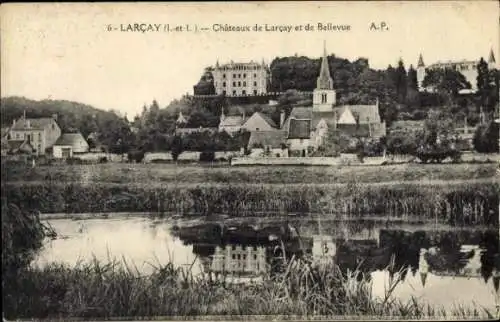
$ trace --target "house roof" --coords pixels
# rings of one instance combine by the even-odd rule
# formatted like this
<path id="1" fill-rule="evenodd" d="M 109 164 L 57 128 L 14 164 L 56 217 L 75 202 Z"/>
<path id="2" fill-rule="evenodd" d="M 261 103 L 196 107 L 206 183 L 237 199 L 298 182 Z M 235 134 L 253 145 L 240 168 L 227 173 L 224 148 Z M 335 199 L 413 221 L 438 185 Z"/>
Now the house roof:
<path id="1" fill-rule="evenodd" d="M 77 142 L 82 140 L 86 142 L 86 141 L 82 135 L 82 134 L 78 132 L 79 133 L 66 133 L 61 135 L 55 143 L 54 145 L 61 146 L 73 146 L 77 144 Z"/>
<path id="2" fill-rule="evenodd" d="M 42 130 L 44 129 L 51 124 L 54 120 L 54 119 L 50 117 L 46 117 L 44 118 L 21 118 L 15 122 L 12 126 L 11 130 Z M 26 124 L 27 126 L 29 122 L 29 127 L 25 127 Z"/>
<path id="3" fill-rule="evenodd" d="M 309 120 L 300 120 L 291 118 L 290 121 L 288 134 L 288 138 L 291 139 L 305 139 L 310 137 L 311 127 L 311 121 Z"/>
<path id="4" fill-rule="evenodd" d="M 290 117 L 292 117 L 296 119 L 311 119 L 312 117 L 312 107 L 294 107 L 291 112 L 290 115 Z"/>
<path id="5" fill-rule="evenodd" d="M 286 143 L 286 132 L 278 130 L 279 131 L 252 131 L 247 145 L 250 149 L 254 144 L 261 144 L 264 146 L 270 146 L 273 148 L 280 148 L 282 144 Z"/>
<path id="6" fill-rule="evenodd" d="M 225 116 L 221 121 L 219 125 L 220 126 L 224 127 L 233 126 L 241 126 L 247 119 L 248 118 L 243 118 L 243 116 L 239 115 L 235 116 Z"/>
<path id="7" fill-rule="evenodd" d="M 343 114 L 346 109 L 349 109 L 355 117 L 359 117 L 359 124 L 377 123 L 381 123 L 381 119 L 379 113 L 379 109 L 377 105 L 347 105 L 345 106 L 335 107 L 334 109 L 337 113 L 337 117 L 339 117 Z"/>
<path id="8" fill-rule="evenodd" d="M 262 118 L 272 127 L 275 128 L 277 127 L 276 123 L 267 115 L 260 112 L 256 112 L 254 113 L 258 115 Z"/>

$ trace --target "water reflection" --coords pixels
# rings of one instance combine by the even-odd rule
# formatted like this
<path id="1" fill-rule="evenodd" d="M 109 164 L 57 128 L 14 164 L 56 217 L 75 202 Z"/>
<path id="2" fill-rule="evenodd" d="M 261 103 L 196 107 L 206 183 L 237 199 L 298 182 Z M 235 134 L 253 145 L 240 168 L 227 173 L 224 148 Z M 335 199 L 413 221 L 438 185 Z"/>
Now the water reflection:
<path id="1" fill-rule="evenodd" d="M 180 221 L 156 220 L 145 218 L 126 218 L 122 219 L 101 219 L 81 221 L 55 220 L 50 222 L 62 238 L 48 242 L 37 263 L 42 265 L 48 262 L 66 262 L 72 265 L 80 259 L 89 259 L 93 256 L 107 261 L 109 253 L 118 258 L 124 257 L 135 264 L 142 271 L 147 272 L 151 267 L 143 262 L 165 264 L 171 261 L 178 266 L 189 266 L 195 275 L 202 272 L 218 276 L 231 276 L 239 278 L 256 278 L 283 269 L 286 260 L 294 256 L 310 259 L 315 264 L 336 263 L 343 271 L 359 269 L 364 273 L 359 276 L 372 281 L 374 295 L 383 296 L 388 284 L 397 274 L 401 279 L 401 283 L 393 292 L 398 298 L 405 299 L 414 296 L 429 302 L 446 305 L 457 302 L 469 304 L 475 301 L 486 307 L 494 309 L 499 300 L 500 264 L 498 231 L 480 230 L 459 230 L 450 227 L 425 224 L 395 223 L 373 220 L 338 221 L 330 220 L 291 220 L 268 222 L 252 219 L 235 222 L 224 221 L 204 222 L 194 225 Z"/>

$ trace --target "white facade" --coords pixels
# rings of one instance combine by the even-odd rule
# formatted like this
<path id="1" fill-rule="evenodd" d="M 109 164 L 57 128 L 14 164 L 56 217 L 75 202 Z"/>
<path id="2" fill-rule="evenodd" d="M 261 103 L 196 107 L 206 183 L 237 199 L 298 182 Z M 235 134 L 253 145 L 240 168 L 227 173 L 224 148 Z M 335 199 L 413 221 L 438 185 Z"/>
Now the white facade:
<path id="1" fill-rule="evenodd" d="M 222 65 L 216 64 L 212 71 L 216 93 L 219 95 L 224 94 L 227 96 L 235 96 L 258 95 L 267 93 L 267 87 L 269 76 L 268 67 L 263 63 L 260 64 L 255 62 L 245 63 L 232 63 Z"/>

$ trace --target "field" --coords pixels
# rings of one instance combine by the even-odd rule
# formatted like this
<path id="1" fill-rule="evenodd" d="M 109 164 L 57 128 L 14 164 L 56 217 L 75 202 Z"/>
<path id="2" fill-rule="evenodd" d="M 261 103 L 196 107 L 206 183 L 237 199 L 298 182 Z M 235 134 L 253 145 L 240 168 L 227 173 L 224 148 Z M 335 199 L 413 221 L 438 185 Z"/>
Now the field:
<path id="1" fill-rule="evenodd" d="M 265 184 L 336 184 L 349 183 L 354 181 L 362 183 L 379 183 L 384 182 L 391 183 L 403 181 L 432 181 L 465 180 L 495 178 L 497 164 L 486 163 L 482 164 L 449 164 L 435 165 L 407 164 L 380 166 L 369 166 L 335 167 L 317 166 L 313 167 L 295 166 L 270 167 L 256 166 L 237 167 L 221 166 L 204 166 L 161 164 L 126 164 L 114 163 L 113 164 L 79 165 L 42 166 L 33 168 L 24 166 L 18 166 L 2 168 L 2 180 L 8 182 L 26 182 L 45 181 L 93 183 L 91 182 L 108 183 L 136 184 L 140 183 L 153 184 L 167 183 L 180 185 L 202 183 Z"/>

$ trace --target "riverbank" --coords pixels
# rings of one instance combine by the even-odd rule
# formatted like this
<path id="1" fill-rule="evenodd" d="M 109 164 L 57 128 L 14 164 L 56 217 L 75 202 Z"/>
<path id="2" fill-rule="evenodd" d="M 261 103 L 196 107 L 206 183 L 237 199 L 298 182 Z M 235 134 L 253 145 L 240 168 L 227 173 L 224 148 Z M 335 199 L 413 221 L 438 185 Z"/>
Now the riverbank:
<path id="1" fill-rule="evenodd" d="M 391 292 L 400 281 L 400 273 L 396 273 L 393 281 L 383 297 L 373 296 L 369 280 L 359 278 L 359 270 L 350 273 L 342 272 L 335 266 L 314 266 L 305 261 L 293 260 L 274 276 L 264 276 L 261 283 L 245 284 L 228 283 L 227 279 L 216 280 L 206 275 L 195 278 L 187 269 L 175 268 L 171 263 L 158 268 L 150 275 L 141 275 L 131 267 L 124 267 L 116 262 L 102 263 L 96 261 L 76 267 L 70 267 L 54 264 L 41 269 L 27 269 L 20 272 L 11 288 L 3 291 L 10 295 L 3 300 L 6 318 L 83 318 L 116 319 L 121 317 L 141 319 L 161 316 L 165 317 L 180 316 L 188 317 L 205 316 L 222 316 L 226 317 L 252 315 L 270 315 L 288 317 L 338 316 L 367 317 L 374 319 L 401 318 L 493 318 L 496 312 L 478 305 L 463 306 L 459 304 L 451 310 L 413 298 L 408 301 L 393 299 Z"/>

